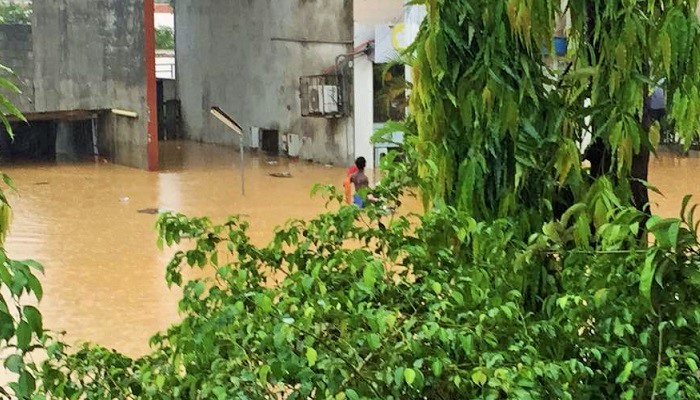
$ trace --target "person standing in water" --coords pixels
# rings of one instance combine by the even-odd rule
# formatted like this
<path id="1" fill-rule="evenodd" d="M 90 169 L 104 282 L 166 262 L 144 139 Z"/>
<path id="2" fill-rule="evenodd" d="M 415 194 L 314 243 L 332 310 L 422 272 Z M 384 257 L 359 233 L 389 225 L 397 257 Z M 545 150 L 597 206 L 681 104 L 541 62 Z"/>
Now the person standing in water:
<path id="1" fill-rule="evenodd" d="M 353 197 L 353 203 L 359 207 L 364 209 L 364 200 L 358 191 L 369 187 L 369 180 L 364 172 L 366 165 L 366 159 L 363 157 L 359 157 L 355 162 L 355 166 L 357 167 L 357 171 L 350 178 L 350 182 L 354 185 L 355 193 Z"/>
<path id="2" fill-rule="evenodd" d="M 353 204 L 352 185 L 351 178 L 358 170 L 357 166 L 353 165 L 347 171 L 345 180 L 343 182 L 343 186 L 345 190 L 345 201 L 347 205 Z"/>

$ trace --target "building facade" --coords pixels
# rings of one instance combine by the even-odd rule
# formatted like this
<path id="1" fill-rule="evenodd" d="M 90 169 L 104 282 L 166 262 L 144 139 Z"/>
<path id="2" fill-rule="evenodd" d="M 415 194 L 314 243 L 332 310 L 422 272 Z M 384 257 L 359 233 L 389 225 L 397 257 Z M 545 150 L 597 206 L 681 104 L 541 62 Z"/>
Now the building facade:
<path id="1" fill-rule="evenodd" d="M 178 0 L 176 4 L 176 37 L 177 81 L 186 138 L 209 143 L 239 145 L 238 139 L 210 115 L 209 108 L 218 106 L 238 120 L 246 129 L 245 145 L 326 163 L 346 164 L 354 155 L 352 117 L 316 118 L 302 117 L 301 77 L 315 75 L 334 66 L 338 57 L 353 50 L 353 0 L 257 0 L 253 2 L 245 0 Z"/>
<path id="2" fill-rule="evenodd" d="M 146 49 L 148 41 L 144 40 L 144 27 L 148 25 L 143 0 L 54 0 L 33 3 L 33 17 L 30 25 L 0 25 L 0 61 L 13 69 L 19 77 L 22 93 L 12 98 L 30 122 L 29 128 L 20 123 L 19 129 L 28 129 L 38 125 L 50 130 L 47 135 L 71 134 L 67 126 L 76 121 L 88 121 L 93 123 L 95 145 L 103 157 L 120 164 L 141 168 L 156 168 L 148 158 L 150 109 L 148 105 L 150 63 Z M 31 124 L 38 121 L 51 121 L 55 124 Z M 111 110 L 122 110 L 120 115 Z"/>

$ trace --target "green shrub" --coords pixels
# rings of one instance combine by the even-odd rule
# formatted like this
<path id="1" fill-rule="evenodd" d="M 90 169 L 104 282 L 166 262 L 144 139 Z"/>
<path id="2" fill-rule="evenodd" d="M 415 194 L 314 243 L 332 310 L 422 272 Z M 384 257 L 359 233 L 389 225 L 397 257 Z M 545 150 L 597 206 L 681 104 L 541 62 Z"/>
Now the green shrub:
<path id="1" fill-rule="evenodd" d="M 156 28 L 155 32 L 156 38 L 156 48 L 160 50 L 173 50 L 175 47 L 175 41 L 174 32 L 173 28 L 160 26 Z"/>
<path id="2" fill-rule="evenodd" d="M 642 216 L 633 208 L 619 208 L 584 245 L 575 246 L 577 226 L 566 221 L 548 224 L 526 242 L 517 239 L 512 221 L 479 222 L 451 207 L 439 206 L 424 215 L 384 216 L 380 207 L 363 210 L 348 206 L 309 221 L 292 221 L 277 230 L 271 244 L 262 248 L 251 245 L 246 223 L 235 217 L 219 226 L 208 220 L 167 213 L 159 219 L 160 238 L 168 245 L 184 245 L 167 267 L 167 281 L 185 288 L 180 307 L 184 321 L 153 338 L 154 354 L 132 361 L 103 349 L 88 349 L 46 368 L 47 376 L 61 376 L 54 371 L 72 371 L 73 380 L 65 377 L 46 383 L 43 389 L 56 398 L 69 398 L 70 393 L 90 393 L 99 398 L 177 399 L 182 398 L 243 399 L 273 398 L 283 392 L 288 398 L 383 399 L 423 398 L 446 399 L 552 398 L 573 399 L 618 398 L 699 398 L 700 263 L 690 210 L 684 219 L 650 219 L 648 227 L 658 243 L 648 248 L 638 244 L 635 233 Z M 208 268 L 211 279 L 183 282 L 183 267 Z M 576 207 L 567 218 L 573 222 L 584 207 Z"/>
<path id="3" fill-rule="evenodd" d="M 4 1 L 0 1 L 0 23 L 5 24 L 22 24 L 27 25 L 31 24 L 32 14 L 32 9 L 31 2 L 29 5 L 25 5 Z"/>

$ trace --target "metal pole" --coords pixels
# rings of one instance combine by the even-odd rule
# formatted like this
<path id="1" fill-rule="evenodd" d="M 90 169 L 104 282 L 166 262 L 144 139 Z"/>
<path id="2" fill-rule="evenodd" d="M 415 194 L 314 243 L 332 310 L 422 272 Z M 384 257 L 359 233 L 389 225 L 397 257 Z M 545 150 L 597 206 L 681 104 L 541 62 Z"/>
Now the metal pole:
<path id="1" fill-rule="evenodd" d="M 244 137 L 242 133 L 240 135 L 240 154 L 241 168 L 240 166 L 241 172 L 241 187 L 242 195 L 245 196 L 245 168 L 244 161 L 245 163 L 244 156 Z"/>
<path id="2" fill-rule="evenodd" d="M 210 111 L 212 115 L 213 115 L 222 122 L 234 132 L 239 135 L 240 157 L 241 181 L 241 188 L 242 196 L 245 196 L 245 174 L 244 139 L 243 128 L 222 110 L 218 107 L 212 107 Z"/>
<path id="3" fill-rule="evenodd" d="M 92 119 L 91 122 L 92 135 L 93 147 L 93 151 L 94 161 L 97 162 L 99 161 L 99 150 L 97 140 L 97 131 L 96 124 L 97 124 L 95 115 Z"/>

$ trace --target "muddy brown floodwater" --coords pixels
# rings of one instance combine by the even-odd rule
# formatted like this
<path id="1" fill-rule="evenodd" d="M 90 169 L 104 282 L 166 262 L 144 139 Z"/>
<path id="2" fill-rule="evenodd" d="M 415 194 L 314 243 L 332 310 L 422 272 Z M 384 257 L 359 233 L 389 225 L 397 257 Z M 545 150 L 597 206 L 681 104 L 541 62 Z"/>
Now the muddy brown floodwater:
<path id="1" fill-rule="evenodd" d="M 290 218 L 311 218 L 324 210 L 324 200 L 310 197 L 310 189 L 316 183 L 341 185 L 345 169 L 281 160 L 271 166 L 265 157 L 249 158 L 246 165 L 246 197 L 241 196 L 238 156 L 234 149 L 184 142 L 161 143 L 163 173 L 153 173 L 107 164 L 16 165 L 4 168 L 16 182 L 20 193 L 9 196 L 14 209 L 14 220 L 7 245 L 11 257 L 35 259 L 45 265 L 46 273 L 42 280 L 45 296 L 40 306 L 47 328 L 57 331 L 66 331 L 68 342 L 90 341 L 136 356 L 148 352 L 148 339 L 155 333 L 178 321 L 177 302 L 181 293 L 176 289 L 169 290 L 164 280 L 164 267 L 171 253 L 157 250 L 154 224 L 157 216 L 137 212 L 143 209 L 168 209 L 194 216 L 210 216 L 215 221 L 223 221 L 229 214 L 245 214 L 251 223 L 250 235 L 257 244 L 264 244 L 271 236 L 273 229 Z M 650 181 L 666 194 L 666 198 L 652 197 L 662 215 L 674 217 L 685 193 L 700 193 L 696 178 L 700 173 L 700 159 L 680 159 L 667 156 L 652 163 Z M 291 173 L 292 178 L 274 178 L 269 173 Z"/>
<path id="2" fill-rule="evenodd" d="M 137 212 L 146 208 L 174 210 L 193 216 L 208 216 L 221 223 L 231 214 L 244 214 L 251 222 L 250 235 L 256 244 L 265 244 L 271 237 L 274 228 L 292 218 L 311 218 L 324 210 L 324 200 L 309 196 L 314 183 L 341 184 L 344 177 L 344 168 L 278 160 L 271 166 L 265 157 L 249 158 L 246 164 L 246 197 L 241 196 L 238 154 L 234 149 L 186 142 L 161 144 L 163 173 L 154 173 L 108 164 L 29 165 L 5 167 L 5 171 L 14 179 L 20 193 L 9 197 L 15 214 L 7 245 L 10 256 L 19 259 L 32 258 L 42 263 L 47 271 L 42 280 L 45 295 L 40 307 L 48 329 L 67 332 L 67 341 L 92 341 L 134 356 L 148 352 L 148 338 L 178 320 L 176 305 L 181 293 L 178 289 L 169 290 L 164 280 L 165 266 L 171 253 L 157 250 L 154 226 L 157 216 Z M 269 173 L 291 173 L 291 178 L 274 178 Z"/>

